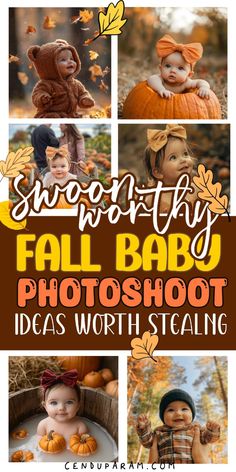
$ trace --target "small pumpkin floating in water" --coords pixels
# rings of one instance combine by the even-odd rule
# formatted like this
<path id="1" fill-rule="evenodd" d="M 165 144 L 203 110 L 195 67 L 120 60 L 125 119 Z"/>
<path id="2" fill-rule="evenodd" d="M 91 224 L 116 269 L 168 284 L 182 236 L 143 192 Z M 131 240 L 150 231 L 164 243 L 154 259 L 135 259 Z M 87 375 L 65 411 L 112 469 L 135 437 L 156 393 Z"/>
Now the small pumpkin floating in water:
<path id="1" fill-rule="evenodd" d="M 29 450 L 16 450 L 11 456 L 11 462 L 28 462 L 33 460 L 34 458 L 34 454 Z"/>
<path id="2" fill-rule="evenodd" d="M 42 437 L 39 442 L 39 446 L 44 452 L 52 454 L 58 453 L 64 450 L 66 446 L 66 442 L 64 437 L 61 435 L 57 433 L 52 430 L 47 434 Z"/>
<path id="3" fill-rule="evenodd" d="M 28 434 L 28 432 L 24 429 L 19 429 L 21 430 L 16 430 L 11 433 L 12 440 L 13 439 L 17 439 L 19 440 L 25 438 Z"/>
<path id="4" fill-rule="evenodd" d="M 123 112 L 123 118 L 130 119 L 221 119 L 221 110 L 219 102 L 214 92 L 210 90 L 210 95 L 209 99 L 200 98 L 197 94 L 198 89 L 193 89 L 185 93 L 177 94 L 173 95 L 170 99 L 163 98 L 148 85 L 146 80 L 137 84 L 129 93 L 124 103 Z"/>
<path id="5" fill-rule="evenodd" d="M 87 456 L 94 453 L 96 451 L 97 447 L 97 443 L 94 437 L 90 436 L 90 435 L 85 433 L 85 434 L 80 435 L 76 434 L 71 436 L 70 438 L 69 445 L 71 451 L 76 454 L 80 456 Z"/>

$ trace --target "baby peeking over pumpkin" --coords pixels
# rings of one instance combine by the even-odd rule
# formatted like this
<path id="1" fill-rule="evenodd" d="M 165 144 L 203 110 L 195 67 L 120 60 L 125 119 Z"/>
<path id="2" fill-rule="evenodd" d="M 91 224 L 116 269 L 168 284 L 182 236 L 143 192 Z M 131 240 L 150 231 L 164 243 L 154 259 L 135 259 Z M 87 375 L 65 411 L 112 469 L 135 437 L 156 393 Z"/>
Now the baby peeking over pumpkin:
<path id="1" fill-rule="evenodd" d="M 40 46 L 36 45 L 29 48 L 27 52 L 29 58 L 32 62 L 40 78 L 33 89 L 32 96 L 32 101 L 37 109 L 36 118 L 73 118 L 78 117 L 78 108 L 91 108 L 95 103 L 93 98 L 80 81 L 75 78 L 81 70 L 81 64 L 79 56 L 75 48 L 62 39 L 57 39 L 55 42 L 47 43 Z"/>

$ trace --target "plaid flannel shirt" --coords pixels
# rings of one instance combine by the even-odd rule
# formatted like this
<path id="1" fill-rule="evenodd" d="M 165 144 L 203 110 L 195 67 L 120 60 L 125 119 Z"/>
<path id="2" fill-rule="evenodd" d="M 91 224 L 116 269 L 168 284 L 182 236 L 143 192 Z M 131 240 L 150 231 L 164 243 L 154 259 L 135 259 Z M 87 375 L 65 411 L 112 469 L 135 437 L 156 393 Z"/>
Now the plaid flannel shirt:
<path id="1" fill-rule="evenodd" d="M 140 430 L 137 426 L 137 431 L 141 442 L 144 447 L 149 448 L 152 446 L 154 434 L 157 436 L 159 463 L 178 464 L 182 464 L 193 463 L 192 452 L 192 446 L 194 435 L 194 423 L 190 423 L 192 424 L 185 427 L 186 428 L 173 429 L 165 425 L 158 427 L 152 433 L 150 424 L 145 430 Z M 220 436 L 220 431 L 216 432 L 213 432 L 204 428 L 200 428 L 200 440 L 202 444 L 212 443 L 218 440 Z"/>

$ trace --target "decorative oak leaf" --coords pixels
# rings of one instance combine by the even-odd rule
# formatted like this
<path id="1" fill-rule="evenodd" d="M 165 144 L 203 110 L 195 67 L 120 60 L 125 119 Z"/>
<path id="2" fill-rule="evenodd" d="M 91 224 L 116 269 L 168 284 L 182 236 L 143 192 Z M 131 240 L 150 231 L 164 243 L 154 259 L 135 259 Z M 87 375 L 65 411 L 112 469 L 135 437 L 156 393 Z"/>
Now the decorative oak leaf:
<path id="1" fill-rule="evenodd" d="M 16 152 L 10 152 L 7 157 L 6 161 L 0 161 L 0 173 L 1 173 L 3 177 L 7 177 L 10 178 L 15 177 L 19 175 L 20 171 L 24 169 L 26 163 L 30 160 L 30 156 L 32 153 L 34 148 L 32 147 L 27 147 L 23 149 L 19 148 Z"/>
<path id="2" fill-rule="evenodd" d="M 151 335 L 149 331 L 147 331 L 143 333 L 142 338 L 136 338 L 132 339 L 131 343 L 131 347 L 133 348 L 132 352 L 132 356 L 136 359 L 142 359 L 150 357 L 154 362 L 157 362 L 155 358 L 152 355 L 156 346 L 157 346 L 159 339 L 157 335 Z"/>
<path id="3" fill-rule="evenodd" d="M 221 196 L 222 186 L 220 182 L 213 183 L 213 173 L 210 169 L 206 171 L 204 164 L 198 164 L 198 176 L 194 176 L 193 179 L 194 184 L 201 190 L 198 193 L 198 195 L 202 200 L 210 202 L 208 208 L 214 213 L 218 214 L 222 214 L 226 212 L 229 218 L 229 213 L 227 209 L 228 205 L 228 197 L 225 195 Z"/>
<path id="4" fill-rule="evenodd" d="M 26 219 L 20 222 L 17 222 L 12 219 L 10 214 L 9 201 L 2 201 L 4 202 L 0 202 L 0 220 L 3 225 L 11 229 L 16 230 L 21 230 L 25 228 L 26 226 L 27 221 Z"/>
<path id="5" fill-rule="evenodd" d="M 47 15 L 44 19 L 43 25 L 43 29 L 50 30 L 50 29 L 54 29 L 56 27 L 56 23 L 55 20 L 54 20 L 48 16 Z"/>
<path id="6" fill-rule="evenodd" d="M 99 12 L 98 18 L 100 27 L 100 35 L 117 35 L 121 34 L 121 30 L 122 26 L 126 23 L 127 19 L 122 19 L 124 12 L 125 6 L 123 0 L 118 1 L 118 2 L 116 6 L 112 3 L 109 4 L 106 14 L 102 13 L 104 12 Z"/>

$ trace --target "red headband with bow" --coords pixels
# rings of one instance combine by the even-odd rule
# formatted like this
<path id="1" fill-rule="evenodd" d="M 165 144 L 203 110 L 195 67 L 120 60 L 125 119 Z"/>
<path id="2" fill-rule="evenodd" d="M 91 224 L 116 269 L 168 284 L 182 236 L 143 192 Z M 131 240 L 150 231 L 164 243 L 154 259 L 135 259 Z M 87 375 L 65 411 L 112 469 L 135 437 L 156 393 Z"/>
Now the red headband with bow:
<path id="1" fill-rule="evenodd" d="M 159 40 L 156 44 L 157 53 L 160 58 L 163 58 L 175 52 L 180 52 L 187 63 L 193 64 L 201 58 L 203 53 L 203 48 L 200 43 L 178 44 L 170 35 L 166 34 Z"/>
<path id="2" fill-rule="evenodd" d="M 46 369 L 43 373 L 41 379 L 41 385 L 42 387 L 45 391 L 50 387 L 57 384 L 61 383 L 65 385 L 73 388 L 77 384 L 78 378 L 78 372 L 75 368 L 62 374 L 58 375 L 48 369 Z"/>

